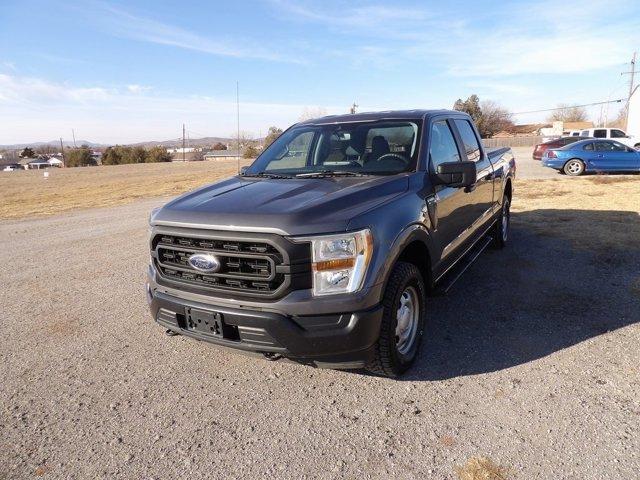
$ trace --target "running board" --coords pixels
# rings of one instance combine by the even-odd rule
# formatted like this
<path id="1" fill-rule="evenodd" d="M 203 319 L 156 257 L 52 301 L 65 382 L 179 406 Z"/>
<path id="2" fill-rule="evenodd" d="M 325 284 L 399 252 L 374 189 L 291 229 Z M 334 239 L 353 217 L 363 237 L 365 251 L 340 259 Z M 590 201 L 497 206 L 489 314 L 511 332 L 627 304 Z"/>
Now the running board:
<path id="1" fill-rule="evenodd" d="M 444 295 L 452 288 L 455 283 L 475 261 L 486 248 L 490 245 L 493 240 L 493 237 L 487 235 L 467 252 L 438 282 L 433 292 L 436 295 Z"/>

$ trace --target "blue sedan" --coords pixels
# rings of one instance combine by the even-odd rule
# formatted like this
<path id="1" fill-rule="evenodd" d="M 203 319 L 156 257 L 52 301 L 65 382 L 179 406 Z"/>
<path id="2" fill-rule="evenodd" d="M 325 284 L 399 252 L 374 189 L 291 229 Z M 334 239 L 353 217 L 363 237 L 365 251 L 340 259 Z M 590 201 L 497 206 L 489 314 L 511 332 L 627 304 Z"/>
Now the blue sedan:
<path id="1" fill-rule="evenodd" d="M 574 176 L 581 175 L 586 172 L 600 173 L 615 172 L 640 172 L 640 152 L 619 142 L 611 140 L 596 140 L 591 139 L 577 142 L 558 149 L 551 149 L 546 151 L 542 159 L 542 165 L 558 170 L 563 173 Z"/>

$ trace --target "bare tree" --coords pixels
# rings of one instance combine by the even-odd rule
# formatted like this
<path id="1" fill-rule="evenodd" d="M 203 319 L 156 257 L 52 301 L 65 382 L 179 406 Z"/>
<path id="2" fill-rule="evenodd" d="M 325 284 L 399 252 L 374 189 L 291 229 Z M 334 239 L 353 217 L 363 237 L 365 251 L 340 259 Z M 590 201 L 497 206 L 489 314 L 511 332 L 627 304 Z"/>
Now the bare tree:
<path id="1" fill-rule="evenodd" d="M 481 116 L 477 125 L 481 135 L 484 138 L 489 138 L 501 131 L 508 130 L 513 126 L 512 114 L 506 109 L 500 106 L 496 102 L 489 100 L 485 100 L 480 103 Z"/>
<path id="2" fill-rule="evenodd" d="M 277 127 L 273 126 L 270 126 L 267 134 L 264 140 L 264 148 L 266 148 L 278 138 L 283 132 L 283 130 Z"/>
<path id="3" fill-rule="evenodd" d="M 571 122 L 579 122 L 588 120 L 588 113 L 584 107 L 575 106 L 571 106 L 564 104 L 559 104 L 557 109 L 548 116 L 547 121 L 552 122 L 556 121 Z"/>
<path id="4" fill-rule="evenodd" d="M 616 115 L 616 116 L 612 121 L 608 121 L 606 126 L 608 127 L 617 128 L 625 128 L 626 124 L 626 107 L 620 109 Z"/>
<path id="5" fill-rule="evenodd" d="M 508 110 L 500 106 L 495 102 L 488 100 L 480 102 L 479 97 L 475 94 L 470 96 L 467 100 L 458 99 L 454 104 L 454 110 L 462 111 L 470 115 L 477 127 L 482 138 L 488 138 L 503 130 L 508 130 L 513 126 L 512 115 Z"/>

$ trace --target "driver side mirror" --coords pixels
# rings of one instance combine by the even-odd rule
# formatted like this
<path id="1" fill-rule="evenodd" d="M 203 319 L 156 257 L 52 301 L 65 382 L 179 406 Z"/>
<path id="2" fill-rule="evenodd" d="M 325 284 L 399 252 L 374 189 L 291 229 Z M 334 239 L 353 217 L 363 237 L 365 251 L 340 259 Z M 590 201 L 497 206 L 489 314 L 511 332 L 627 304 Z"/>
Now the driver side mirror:
<path id="1" fill-rule="evenodd" d="M 245 174 L 249 167 L 250 166 L 242 166 L 240 169 L 240 175 L 244 175 Z"/>
<path id="2" fill-rule="evenodd" d="M 455 161 L 443 163 L 437 166 L 436 172 L 434 180 L 436 185 L 446 185 L 452 187 L 469 187 L 474 185 L 477 181 L 477 174 L 476 163 L 472 161 Z"/>

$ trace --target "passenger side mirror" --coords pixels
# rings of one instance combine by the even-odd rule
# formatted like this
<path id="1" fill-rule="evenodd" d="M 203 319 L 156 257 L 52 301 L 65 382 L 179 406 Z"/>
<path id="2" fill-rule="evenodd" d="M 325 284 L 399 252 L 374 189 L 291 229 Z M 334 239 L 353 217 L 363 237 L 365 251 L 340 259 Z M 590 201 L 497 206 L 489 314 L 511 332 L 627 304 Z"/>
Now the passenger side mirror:
<path id="1" fill-rule="evenodd" d="M 472 161 L 455 161 L 443 163 L 437 166 L 436 173 L 434 180 L 437 185 L 446 185 L 452 187 L 469 187 L 473 185 L 477 182 L 477 174 L 476 163 Z"/>

